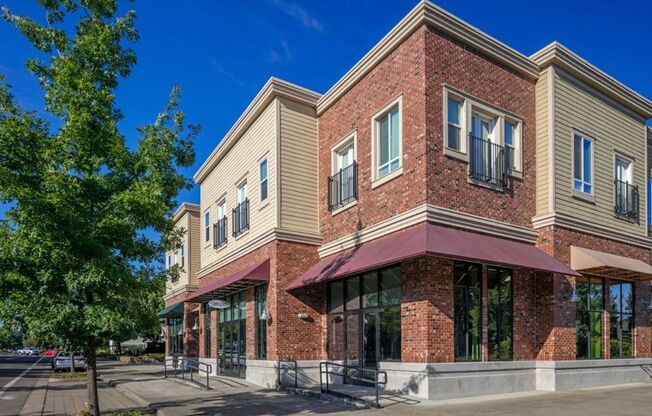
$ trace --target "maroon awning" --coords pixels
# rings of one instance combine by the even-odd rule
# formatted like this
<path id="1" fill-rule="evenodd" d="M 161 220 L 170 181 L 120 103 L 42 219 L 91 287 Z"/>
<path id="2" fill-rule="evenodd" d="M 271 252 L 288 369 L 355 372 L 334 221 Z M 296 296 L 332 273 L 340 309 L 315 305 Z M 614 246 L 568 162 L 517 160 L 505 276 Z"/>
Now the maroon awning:
<path id="1" fill-rule="evenodd" d="M 201 288 L 194 293 L 192 297 L 186 299 L 185 302 L 202 303 L 215 299 L 224 297 L 252 286 L 258 285 L 262 283 L 270 280 L 270 259 L 266 260 L 244 268 L 230 275 L 228 275 Z"/>
<path id="2" fill-rule="evenodd" d="M 533 245 L 426 223 L 405 230 L 397 232 L 323 259 L 287 287 L 288 291 L 312 284 L 323 282 L 413 258 L 426 255 L 431 255 L 485 263 L 489 264 L 576 276 L 581 276 L 569 267 L 538 249 Z"/>

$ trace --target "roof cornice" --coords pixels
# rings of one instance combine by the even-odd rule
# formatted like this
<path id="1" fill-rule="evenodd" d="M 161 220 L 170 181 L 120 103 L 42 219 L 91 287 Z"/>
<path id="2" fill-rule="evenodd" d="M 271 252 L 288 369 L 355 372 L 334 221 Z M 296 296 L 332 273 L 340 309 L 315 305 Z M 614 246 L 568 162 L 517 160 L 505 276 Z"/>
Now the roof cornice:
<path id="1" fill-rule="evenodd" d="M 539 65 L 541 69 L 550 65 L 555 65 L 565 70 L 572 75 L 583 81 L 640 115 L 646 118 L 652 118 L 652 102 L 646 98 L 596 67 L 563 45 L 555 41 L 533 54 L 530 58 Z"/>
<path id="2" fill-rule="evenodd" d="M 317 104 L 317 115 L 321 114 L 389 54 L 422 25 L 427 24 L 440 31 L 448 34 L 470 46 L 531 79 L 537 79 L 539 75 L 538 66 L 526 56 L 428 1 L 421 1 L 388 33 L 366 54 L 336 83 L 320 98 Z"/>
<path id="3" fill-rule="evenodd" d="M 183 202 L 177 209 L 173 215 L 173 220 L 175 223 L 179 221 L 183 215 L 187 213 L 188 212 L 194 212 L 199 213 L 200 211 L 200 205 L 186 202 Z"/>
<path id="4" fill-rule="evenodd" d="M 201 184 L 208 175 L 233 146 L 242 135 L 251 125 L 274 98 L 281 97 L 310 106 L 314 108 L 320 96 L 320 94 L 292 83 L 273 77 L 271 77 L 261 89 L 249 105 L 206 160 L 200 167 L 193 177 L 196 183 Z"/>

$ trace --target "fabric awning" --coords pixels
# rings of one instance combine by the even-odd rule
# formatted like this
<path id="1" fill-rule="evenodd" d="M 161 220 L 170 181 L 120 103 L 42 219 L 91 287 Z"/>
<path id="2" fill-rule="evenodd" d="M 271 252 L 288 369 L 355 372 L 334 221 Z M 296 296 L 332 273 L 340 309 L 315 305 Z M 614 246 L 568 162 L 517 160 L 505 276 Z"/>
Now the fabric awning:
<path id="1" fill-rule="evenodd" d="M 571 246 L 571 267 L 575 270 L 584 273 L 613 278 L 628 278 L 646 280 L 652 280 L 652 265 L 646 263 L 641 260 L 574 246 Z"/>
<path id="2" fill-rule="evenodd" d="M 183 316 L 183 302 L 178 302 L 180 303 L 177 303 L 161 309 L 157 315 L 161 318 L 178 317 Z"/>
<path id="3" fill-rule="evenodd" d="M 431 255 L 539 271 L 580 276 L 576 271 L 538 249 L 533 245 L 427 223 L 419 225 L 360 245 L 354 248 L 323 259 L 287 287 L 288 291 L 312 284 L 323 282 L 420 256 Z"/>
<path id="4" fill-rule="evenodd" d="M 231 294 L 245 289 L 249 287 L 261 284 L 270 280 L 270 259 L 266 260 L 244 268 L 232 274 L 211 283 L 197 290 L 191 297 L 186 299 L 185 302 L 192 302 L 203 303 L 215 299 L 222 298 Z"/>

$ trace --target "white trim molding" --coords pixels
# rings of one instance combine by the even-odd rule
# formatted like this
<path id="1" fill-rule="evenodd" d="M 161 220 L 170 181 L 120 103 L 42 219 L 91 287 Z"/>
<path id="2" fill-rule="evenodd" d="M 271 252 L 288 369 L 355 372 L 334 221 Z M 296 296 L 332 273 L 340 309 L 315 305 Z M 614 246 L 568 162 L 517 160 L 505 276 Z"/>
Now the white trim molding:
<path id="1" fill-rule="evenodd" d="M 197 285 L 192 285 L 188 284 L 179 287 L 166 293 L 163 297 L 164 300 L 167 300 L 177 296 L 185 292 L 193 292 L 197 290 L 198 289 Z"/>
<path id="2" fill-rule="evenodd" d="M 193 212 L 199 214 L 200 212 L 200 205 L 198 204 L 183 202 L 177 209 L 174 213 L 172 219 L 176 223 L 180 220 L 182 216 L 188 212 Z"/>
<path id="3" fill-rule="evenodd" d="M 345 93 L 421 26 L 426 24 L 459 40 L 533 80 L 537 79 L 539 75 L 538 65 L 527 57 L 514 49 L 486 34 L 462 20 L 428 1 L 422 0 L 388 33 L 366 54 L 334 85 L 317 101 L 317 115 L 321 114 L 333 104 Z"/>
<path id="4" fill-rule="evenodd" d="M 565 214 L 556 213 L 544 214 L 546 215 L 537 216 L 532 219 L 533 228 L 538 229 L 549 226 L 557 226 L 575 231 L 600 237 L 648 249 L 652 249 L 652 239 L 642 234 L 636 235 L 617 229 L 582 220 Z"/>
<path id="5" fill-rule="evenodd" d="M 647 119 L 652 117 L 652 101 L 646 98 L 596 67 L 589 62 L 582 58 L 566 47 L 555 41 L 533 54 L 530 58 L 542 69 L 549 65 L 555 65 L 567 71 L 584 82 L 602 92 L 623 105 Z"/>
<path id="6" fill-rule="evenodd" d="M 217 260 L 201 268 L 197 273 L 197 278 L 201 278 L 206 275 L 262 247 L 267 244 L 276 240 L 293 242 L 298 243 L 314 245 L 319 246 L 323 238 L 319 235 L 278 228 L 273 228 L 262 234 L 255 239 L 248 242 L 244 246 L 221 257 Z"/>
<path id="7" fill-rule="evenodd" d="M 424 204 L 359 231 L 337 239 L 321 246 L 318 252 L 320 257 L 325 257 L 390 234 L 423 222 L 428 222 L 486 234 L 521 241 L 532 244 L 536 242 L 538 233 L 530 228 L 507 223 L 428 204 Z"/>
<path id="8" fill-rule="evenodd" d="M 318 99 L 320 94 L 302 87 L 274 77 L 271 77 L 255 97 L 240 117 L 231 128 L 210 155 L 204 162 L 195 174 L 193 178 L 197 184 L 201 184 L 208 175 L 247 130 L 260 114 L 276 97 L 282 97 L 315 108 Z"/>

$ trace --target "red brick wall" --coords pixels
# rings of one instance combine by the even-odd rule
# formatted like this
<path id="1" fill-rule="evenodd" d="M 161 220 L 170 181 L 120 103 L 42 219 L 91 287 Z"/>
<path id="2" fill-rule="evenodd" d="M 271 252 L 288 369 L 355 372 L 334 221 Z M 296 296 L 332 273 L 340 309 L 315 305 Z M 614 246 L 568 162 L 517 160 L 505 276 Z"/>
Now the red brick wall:
<path id="1" fill-rule="evenodd" d="M 425 103 L 426 99 L 424 42 L 425 28 L 421 27 L 319 117 L 319 139 L 320 227 L 325 243 L 342 236 L 347 235 L 420 205 L 426 203 L 425 118 Z M 403 175 L 372 190 L 371 185 L 371 117 L 402 93 L 403 111 Z M 335 216 L 328 210 L 328 177 L 332 174 L 331 147 L 353 131 L 357 129 L 357 149 L 359 198 L 357 205 Z"/>
<path id="2" fill-rule="evenodd" d="M 427 170 L 427 203 L 531 228 L 531 219 L 535 214 L 535 83 L 461 44 L 430 28 L 425 35 L 426 70 Z M 443 85 L 449 85 L 475 98 L 519 116 L 523 121 L 523 179 L 511 178 L 511 190 L 505 193 L 468 183 L 468 163 L 444 155 L 443 110 Z"/>
<path id="3" fill-rule="evenodd" d="M 183 333 L 183 347 L 184 355 L 192 357 L 199 357 L 199 331 L 192 329 L 198 317 L 198 312 L 192 312 L 201 304 L 188 302 L 184 304 Z"/>

